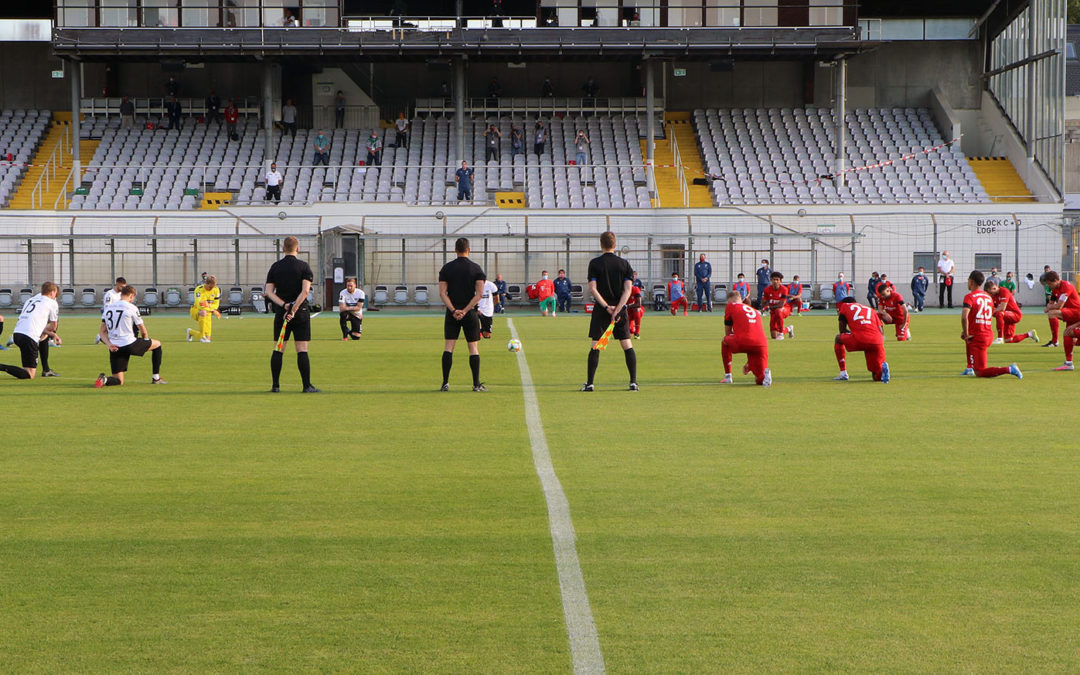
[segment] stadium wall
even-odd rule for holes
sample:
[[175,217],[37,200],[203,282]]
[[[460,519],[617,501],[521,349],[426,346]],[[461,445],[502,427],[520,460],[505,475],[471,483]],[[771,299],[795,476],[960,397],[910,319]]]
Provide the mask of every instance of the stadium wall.
[[[609,228],[617,233],[619,249],[648,285],[665,281],[672,271],[686,272],[691,261],[704,252],[714,264],[714,281],[724,284],[741,271],[750,278],[763,257],[789,278],[796,273],[816,290],[844,272],[862,294],[871,271],[885,272],[904,290],[915,268],[915,255],[950,250],[962,276],[976,265],[976,256],[1000,256],[999,269],[1037,277],[1046,263],[1061,270],[1066,234],[1060,205],[936,207],[932,213],[894,205],[838,211],[824,207],[800,209],[734,209],[596,212],[528,211],[452,207],[439,210],[354,204],[299,208],[247,208],[207,215],[148,214],[52,215],[11,214],[0,218],[0,288],[16,289],[50,279],[71,288],[107,285],[114,274],[123,274],[137,286],[185,287],[203,270],[219,275],[222,285],[259,286],[283,236],[302,236],[304,252],[322,280],[331,276],[333,258],[342,256],[343,241],[359,241],[362,248],[362,284],[371,292],[376,284],[437,287],[437,269],[453,255],[454,238],[471,237],[475,259],[492,275],[500,273],[512,284],[537,279],[542,269],[566,268],[572,279],[581,283],[588,259],[597,254],[599,233]],[[1042,291],[1020,287],[1021,302],[1038,303]]]
[[70,110],[70,85],[67,79],[54,79],[50,77],[51,70],[63,67],[62,61],[51,56],[51,44],[44,42],[0,42],[0,109],[37,109]]

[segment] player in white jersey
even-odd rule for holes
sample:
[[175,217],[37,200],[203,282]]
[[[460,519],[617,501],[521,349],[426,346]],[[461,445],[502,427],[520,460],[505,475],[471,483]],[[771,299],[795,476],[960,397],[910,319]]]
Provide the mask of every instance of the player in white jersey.
[[478,315],[481,328],[481,336],[486,339],[490,338],[492,334],[492,329],[494,309],[495,305],[494,300],[495,296],[498,292],[498,288],[494,282],[486,280],[483,287],[481,298],[477,305]]
[[346,280],[346,288],[339,293],[339,323],[343,337],[342,341],[353,340],[358,340],[362,334],[363,307],[366,296],[363,290],[358,288],[356,279],[351,277]]
[[[104,314],[104,308],[111,304],[120,301],[121,297],[121,290],[127,283],[125,277],[117,277],[112,288],[106,291],[103,297],[102,310]],[[95,344],[99,344],[101,340],[100,332],[95,338]]]
[[[152,356],[153,378],[151,384],[166,384],[160,377],[160,370],[162,359],[162,346],[158,340],[149,339],[147,330],[138,309],[132,302],[135,298],[136,291],[131,285],[125,285],[120,292],[120,300],[104,307],[99,335],[109,349],[112,377],[107,377],[105,373],[101,373],[93,385],[97,388],[123,385],[130,357],[134,355],[140,357],[150,350]],[[135,336],[138,329],[139,337]]]
[[39,353],[43,359],[43,366],[46,375],[51,372],[47,365],[47,355],[50,337],[57,346],[63,343],[56,331],[57,327],[59,306],[56,300],[59,290],[55,283],[47,282],[42,285],[40,293],[32,297],[24,304],[13,332],[13,343],[19,347],[22,358],[22,367],[0,364],[0,370],[18,379],[32,379],[36,376]]

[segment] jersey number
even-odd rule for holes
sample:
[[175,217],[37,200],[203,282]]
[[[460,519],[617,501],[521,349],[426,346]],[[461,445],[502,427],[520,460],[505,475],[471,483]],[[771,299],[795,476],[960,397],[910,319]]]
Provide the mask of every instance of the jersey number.
[[747,305],[742,305],[744,313],[748,319],[751,323],[756,321],[758,315],[756,310],[752,307]]
[[34,312],[40,301],[31,301],[33,302],[28,302],[22,313],[23,315],[28,316]]
[[105,320],[107,327],[110,331],[116,330],[119,326],[124,313],[123,311],[108,310],[104,313],[103,318]]
[[986,297],[978,297],[976,300],[976,323],[981,323],[990,324],[993,313],[993,308],[992,301]]
[[870,318],[870,309],[859,305],[854,305],[854,311],[852,317],[852,322],[861,322]]

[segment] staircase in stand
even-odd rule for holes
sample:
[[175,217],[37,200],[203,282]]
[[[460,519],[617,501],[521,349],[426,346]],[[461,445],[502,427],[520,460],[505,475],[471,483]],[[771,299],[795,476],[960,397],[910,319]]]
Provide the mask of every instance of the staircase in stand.
[[992,201],[996,203],[1017,203],[1036,202],[1035,198],[1028,189],[1010,161],[1004,157],[974,157],[967,160]]
[[[690,113],[683,111],[670,111],[665,114],[665,138],[656,140],[654,154],[655,161],[654,172],[657,196],[663,208],[684,208],[683,189],[687,190],[688,202],[687,206],[693,208],[706,208],[714,206],[712,197],[707,186],[693,185],[693,178],[704,176],[704,167]],[[678,148],[682,172],[676,164],[673,145]],[[647,141],[642,140],[642,154],[647,155]]]
[[[65,142],[65,138],[70,138],[72,116],[71,112],[54,112],[49,130],[34,155],[18,189],[12,197],[8,208],[15,209],[39,209],[52,210],[55,204],[57,209],[66,209],[68,200],[66,192],[62,192],[65,187],[65,181],[73,165],[73,160],[70,149]],[[80,155],[84,166],[93,155],[100,141],[80,140]],[[54,158],[56,165],[50,172],[49,185],[35,196],[35,190],[45,171],[50,157]]]

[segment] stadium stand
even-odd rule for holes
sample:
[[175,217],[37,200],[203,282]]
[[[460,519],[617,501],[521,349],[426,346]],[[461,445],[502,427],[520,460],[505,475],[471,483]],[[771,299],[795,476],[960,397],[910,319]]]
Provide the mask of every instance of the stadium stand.
[[6,109],[0,112],[0,207],[7,207],[26,172],[29,163],[48,128],[51,115],[49,110],[14,110]]
[[926,108],[860,109],[849,112],[845,118],[849,136],[848,167],[874,166],[913,153],[916,157],[864,171],[852,171],[846,174],[847,185],[838,187],[824,178],[832,175],[835,158],[833,151],[834,114],[830,108],[799,108],[791,109],[767,109],[695,110],[694,117],[708,173],[719,178],[712,183],[716,204],[861,204],[986,203],[991,200],[957,145],[948,145],[930,153],[924,150],[946,144]]

